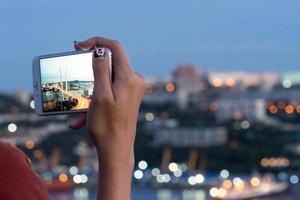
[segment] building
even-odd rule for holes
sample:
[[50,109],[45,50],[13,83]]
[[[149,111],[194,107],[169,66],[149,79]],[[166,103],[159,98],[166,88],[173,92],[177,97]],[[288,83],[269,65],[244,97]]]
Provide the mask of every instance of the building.
[[189,100],[189,96],[193,93],[197,93],[201,91],[201,86],[200,84],[201,82],[199,73],[198,68],[196,65],[190,64],[186,64],[188,65],[180,65],[176,68],[172,74],[173,78],[176,88],[175,92],[176,94],[176,101],[180,109],[185,109],[187,105]]
[[223,144],[227,142],[227,130],[222,127],[207,128],[187,127],[178,127],[174,128],[162,128],[153,133],[154,138],[153,145],[169,145],[175,147],[206,147],[214,145],[218,145]]
[[279,78],[277,74],[268,72],[269,73],[254,73],[244,72],[240,71],[242,72],[210,72],[209,75],[209,82],[212,86],[217,87],[225,87],[223,86],[229,87],[236,86],[245,87],[260,86],[264,89],[270,90],[271,89],[277,84],[278,84]]
[[224,121],[234,119],[246,119],[250,121],[261,121],[265,120],[267,116],[266,111],[266,103],[264,99],[259,98],[255,99],[249,98],[222,98],[216,101],[218,107],[216,115],[217,121],[221,122]]

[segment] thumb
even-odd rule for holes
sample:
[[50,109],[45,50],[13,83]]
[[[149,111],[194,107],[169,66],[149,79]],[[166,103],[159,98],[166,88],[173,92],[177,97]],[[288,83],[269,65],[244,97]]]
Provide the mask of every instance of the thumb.
[[82,114],[73,121],[69,126],[70,129],[79,129],[85,126],[86,125],[87,117],[87,116],[86,113]]

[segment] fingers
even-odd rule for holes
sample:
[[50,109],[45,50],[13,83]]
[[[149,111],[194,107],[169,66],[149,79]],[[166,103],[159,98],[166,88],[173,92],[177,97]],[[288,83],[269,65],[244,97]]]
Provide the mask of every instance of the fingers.
[[87,118],[86,114],[82,114],[72,122],[69,126],[71,129],[79,129],[85,126]]
[[101,37],[94,37],[85,41],[79,42],[78,45],[82,48],[87,49],[91,49],[98,45],[101,45],[108,48],[112,51],[113,57],[113,63],[116,65],[124,63],[128,63],[128,59],[125,51],[123,47],[119,41],[113,40]]
[[91,49],[88,49],[81,47],[79,43],[77,41],[73,41],[74,47],[76,51],[87,51]]
[[125,78],[129,75],[128,74],[132,73],[133,71],[128,63],[128,60],[127,55],[123,47],[120,42],[101,37],[95,37],[82,42],[78,42],[78,46],[85,49],[89,49],[94,47],[98,45],[101,45],[110,49],[112,53],[112,62],[114,75],[116,82]]
[[[94,83],[94,87],[93,98],[98,99],[98,100],[103,98],[104,97],[108,98],[113,99],[113,94],[111,86],[111,71],[110,66],[111,68],[110,61],[110,56],[109,51],[107,48],[101,47],[96,47],[93,54],[93,63]],[[100,57],[99,55],[100,52]]]

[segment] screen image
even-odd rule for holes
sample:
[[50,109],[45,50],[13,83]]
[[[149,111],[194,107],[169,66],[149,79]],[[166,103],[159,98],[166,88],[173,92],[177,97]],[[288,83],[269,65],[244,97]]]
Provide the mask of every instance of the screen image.
[[52,112],[67,111],[87,109],[91,100],[94,84],[94,80],[92,68],[92,52],[86,52],[88,53],[47,58],[40,59],[41,84],[42,102],[43,112]]

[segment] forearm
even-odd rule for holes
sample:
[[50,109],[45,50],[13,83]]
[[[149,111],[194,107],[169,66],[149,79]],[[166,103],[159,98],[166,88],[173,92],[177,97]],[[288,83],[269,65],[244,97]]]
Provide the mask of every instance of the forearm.
[[129,200],[131,199],[131,186],[132,174],[134,163],[134,156],[133,151],[127,155],[122,152],[117,152],[110,154],[101,156],[99,153],[99,181],[98,196],[98,200]]

